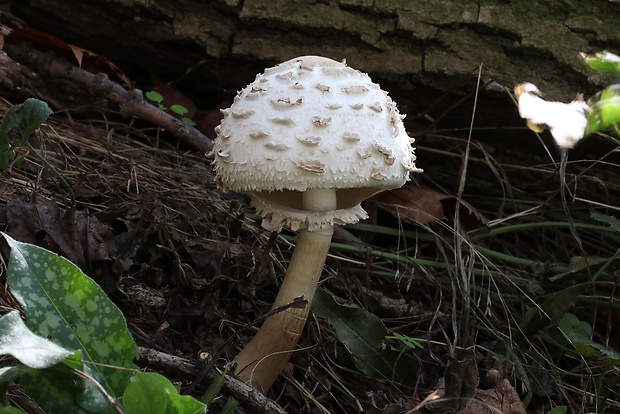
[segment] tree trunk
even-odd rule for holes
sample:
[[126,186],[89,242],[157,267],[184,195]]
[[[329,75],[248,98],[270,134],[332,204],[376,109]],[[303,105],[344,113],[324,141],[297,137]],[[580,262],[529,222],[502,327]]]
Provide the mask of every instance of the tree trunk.
[[[481,94],[479,115],[478,120],[492,124],[518,122],[514,111],[500,116],[497,110],[497,99],[507,102],[504,86],[511,89],[517,82],[530,81],[556,99],[570,100],[578,92],[592,94],[608,80],[588,69],[579,56],[579,52],[620,51],[620,3],[608,1],[540,0],[513,1],[491,0],[482,1],[458,0],[417,1],[411,0],[221,0],[205,2],[201,0],[16,0],[10,3],[13,13],[33,27],[54,35],[69,43],[89,49],[112,60],[126,70],[140,68],[167,80],[181,79],[179,86],[196,100],[206,105],[216,104],[251,81],[263,68],[296,56],[311,54],[346,60],[352,67],[367,72],[393,96],[406,114],[426,111],[445,91],[458,96],[438,103],[436,114],[452,106],[459,96],[474,92],[480,66],[483,81],[493,80]],[[469,116],[471,104],[461,115]]]

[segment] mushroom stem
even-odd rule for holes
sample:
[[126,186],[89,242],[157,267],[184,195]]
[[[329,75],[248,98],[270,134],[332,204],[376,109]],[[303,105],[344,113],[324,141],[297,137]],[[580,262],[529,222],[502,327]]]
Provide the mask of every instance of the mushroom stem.
[[[304,308],[291,307],[266,318],[258,333],[236,357],[236,374],[244,381],[263,392],[267,391],[284,368],[298,341],[308,316],[310,308],[329,249],[333,232],[333,225],[316,231],[300,230],[292,257],[283,282],[272,308],[275,309],[291,303],[297,298],[302,297],[309,302]],[[304,194],[303,201],[305,209],[315,211],[328,211],[336,209],[336,197],[335,190],[307,190]]]

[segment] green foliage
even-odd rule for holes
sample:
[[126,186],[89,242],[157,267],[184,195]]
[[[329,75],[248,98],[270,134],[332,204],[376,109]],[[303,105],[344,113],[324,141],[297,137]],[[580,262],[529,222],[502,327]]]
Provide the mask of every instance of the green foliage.
[[612,74],[620,78],[620,59],[617,55],[607,52],[599,52],[592,56],[584,55],[584,58],[587,64],[593,69],[599,72]]
[[586,132],[590,133],[616,126],[620,121],[620,84],[615,84],[606,88],[590,99],[590,111],[588,115],[588,122]]
[[596,213],[592,213],[591,216],[595,219],[602,222],[606,223],[615,231],[620,232],[620,220],[614,217],[607,215]]
[[408,384],[414,384],[417,378],[417,373],[419,368],[417,360],[402,351],[386,347],[384,343],[388,331],[379,318],[362,308],[338,304],[331,295],[319,288],[316,293],[312,308],[315,315],[328,320],[335,328],[337,337],[345,346],[349,352],[357,369],[361,372],[372,377],[381,378]]
[[82,355],[81,351],[74,352],[59,345],[51,340],[35,334],[25,324],[16,310],[0,318],[0,355],[13,355],[21,364],[0,369],[0,384],[5,385],[9,382],[19,378],[22,386],[27,393],[45,409],[49,412],[60,412],[72,406],[76,412],[101,411],[108,405],[102,395],[96,392],[89,383],[77,383],[72,373],[72,369],[83,370]]
[[[88,375],[88,367],[79,359],[66,359],[60,364],[41,370],[30,370],[20,376],[20,382],[25,392],[47,412],[52,413],[60,413],[69,409],[74,413],[104,412],[108,406],[108,402],[103,394],[97,391],[95,387],[96,379]],[[76,372],[80,372],[85,376],[81,379],[76,378]]]
[[[167,379],[158,374],[138,373],[133,361],[137,356],[137,348],[127,328],[125,319],[118,308],[111,302],[97,284],[66,259],[39,247],[16,241],[4,235],[11,249],[7,279],[12,293],[22,306],[28,322],[23,322],[18,312],[14,311],[0,318],[0,355],[12,355],[20,364],[0,369],[0,391],[6,392],[8,382],[18,380],[28,395],[47,412],[95,413],[108,411],[111,405],[121,403],[126,414],[168,413],[189,414],[205,412],[205,405],[189,396],[181,396]],[[151,404],[156,401],[159,406],[156,411]]]
[[71,355],[71,351],[64,348],[47,339],[37,335],[30,331],[26,325],[22,320],[18,311],[13,311],[0,318],[0,354],[5,355],[11,355],[27,367],[39,369],[46,368],[55,365]]
[[395,339],[399,341],[405,345],[407,347],[413,349],[422,349],[425,347],[416,339],[396,332],[391,335],[392,336],[388,336],[385,338],[391,339]]
[[579,353],[584,356],[595,356],[604,357],[611,364],[615,365],[620,364],[620,353],[614,351],[602,345],[591,340],[592,332],[592,327],[586,322],[579,320],[576,316],[571,313],[566,313],[559,322],[558,327]]
[[22,145],[26,145],[29,137],[48,117],[52,112],[47,103],[33,98],[27,99],[23,104],[13,106],[6,113],[0,124],[0,170],[6,170],[9,162],[15,158],[15,153],[13,149],[16,144],[15,140]]
[[31,153],[40,160],[47,169],[55,176],[71,197],[73,205],[75,203],[75,197],[72,188],[54,166],[53,166],[29,143],[28,139],[33,132],[41,126],[52,112],[46,102],[33,98],[27,99],[23,104],[16,105],[10,108],[5,115],[0,124],[0,171],[4,171],[8,168],[9,162],[15,158],[16,154],[14,150],[18,145],[26,146]]
[[178,104],[172,104],[169,108],[163,105],[164,97],[159,93],[155,91],[149,91],[144,94],[148,99],[156,103],[159,109],[166,112],[170,111],[176,114],[181,116],[181,121],[190,126],[195,126],[197,123],[190,118],[182,117],[189,112],[185,106]]
[[577,301],[579,297],[588,287],[585,283],[580,285],[572,286],[562,290],[550,294],[543,304],[538,307],[532,307],[525,313],[519,325],[521,334],[527,338],[537,333],[542,329],[552,325],[556,325],[564,315]]
[[125,393],[122,399],[122,405],[126,412],[131,413],[168,414],[181,413],[196,414],[205,412],[203,404],[189,396],[183,396],[179,395],[178,391],[170,381],[159,374],[139,372],[132,376],[130,384],[126,388]]
[[[220,391],[225,381],[225,378],[229,371],[225,370],[220,375],[213,380],[207,390],[204,394],[201,401],[208,407],[218,394]],[[221,414],[232,414],[237,406],[238,402],[235,398],[229,397],[227,402],[224,408],[222,409]]]
[[[588,114],[587,121],[586,134],[594,133],[600,130],[613,129],[620,135],[618,128],[620,121],[620,84],[613,84],[597,94],[589,100],[590,110]],[[585,62],[593,69],[599,72],[612,74],[620,81],[620,57],[614,54],[607,52],[601,52],[591,56],[584,55]]]
[[547,412],[547,414],[566,414],[567,412],[567,407],[565,406],[558,406],[554,408]]
[[10,290],[21,304],[28,318],[28,327],[39,335],[54,340],[60,345],[68,349],[82,350],[85,359],[94,362],[104,362],[116,368],[88,364],[88,373],[103,379],[106,383],[106,388],[114,395],[119,395],[129,379],[131,371],[118,369],[118,367],[136,369],[131,360],[137,357],[137,349],[126,327],[126,322],[120,311],[109,299],[95,282],[83,274],[78,267],[67,260],[52,253],[33,245],[18,242],[5,235],[5,237],[11,248],[11,254],[8,269]]
[[158,104],[158,108],[161,110],[165,110],[166,108],[162,103],[164,99],[164,97],[159,93],[155,91],[149,91],[145,93],[145,96],[150,100]]

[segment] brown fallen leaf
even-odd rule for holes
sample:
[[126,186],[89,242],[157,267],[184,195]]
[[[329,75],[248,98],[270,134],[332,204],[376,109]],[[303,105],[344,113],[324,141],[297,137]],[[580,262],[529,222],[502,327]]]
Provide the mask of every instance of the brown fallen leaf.
[[425,407],[433,413],[450,413],[457,412],[466,407],[475,394],[479,383],[479,377],[474,346],[463,349],[455,349],[454,356],[450,357],[443,381],[443,388],[438,394],[440,398],[429,402]]
[[[454,216],[458,201],[457,197],[432,190],[411,185],[407,185],[402,188],[382,193],[375,198],[377,204],[392,215],[406,222],[411,222],[425,225],[437,220],[446,220]],[[488,220],[484,215],[468,202],[461,199],[459,205],[461,222],[468,230],[488,225]]]
[[509,414],[526,414],[526,411],[517,392],[507,379],[505,379],[494,388],[487,390],[477,390],[473,399],[471,399],[465,409],[457,413],[459,414],[494,414],[498,413]]
[[17,240],[37,245],[62,255],[86,272],[91,262],[111,260],[116,256],[115,242],[110,227],[99,222],[96,217],[88,215],[86,211],[63,210],[53,201],[41,204],[34,204],[26,203],[20,200],[14,200],[6,205],[0,215],[6,218],[7,225],[6,233]]
[[127,88],[131,88],[131,83],[123,71],[106,58],[88,50],[72,45],[68,44],[52,35],[30,28],[25,28],[14,30],[5,37],[5,42],[9,43],[24,42],[30,42],[37,50],[46,51],[51,51],[63,57],[73,64],[92,73],[104,73],[108,75],[111,80],[121,83]]
[[[491,389],[484,390],[476,389],[472,398],[468,400],[467,404],[455,411],[432,411],[435,412],[462,414],[495,414],[499,413],[506,414],[527,414],[524,406],[517,392],[511,384],[508,379],[504,379]],[[444,383],[442,378],[439,384],[438,395],[442,395]]]

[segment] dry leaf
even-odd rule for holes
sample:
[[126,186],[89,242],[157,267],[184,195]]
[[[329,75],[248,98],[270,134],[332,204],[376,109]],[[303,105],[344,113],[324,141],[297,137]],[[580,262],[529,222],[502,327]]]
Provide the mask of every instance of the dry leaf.
[[92,73],[104,73],[108,75],[110,79],[120,83],[130,89],[131,83],[122,70],[107,59],[88,50],[72,45],[70,45],[55,37],[46,33],[31,28],[15,29],[5,37],[5,42],[30,42],[36,49],[44,51],[51,51],[63,57],[73,64]]
[[[411,185],[407,185],[402,188],[382,193],[376,198],[378,204],[394,216],[406,222],[412,222],[420,224],[427,224],[436,220],[446,220],[454,215],[458,200],[457,197],[441,193],[431,190]],[[485,216],[470,204],[464,200],[460,200],[459,207],[461,208],[459,212],[461,223],[468,230],[482,226],[486,226],[488,222]]]
[[[460,406],[455,410],[450,404],[438,406],[445,409],[437,411],[432,407],[433,401],[424,406],[435,413],[474,414],[495,414],[499,413],[506,414],[527,414],[522,402],[517,392],[506,378],[496,386],[487,390],[476,389],[472,398],[468,400],[464,407]],[[443,390],[440,388],[444,386],[443,378],[439,383],[437,391],[438,395],[443,395]],[[443,400],[439,398],[438,402]]]
[[413,222],[421,224],[427,224],[436,220],[446,220],[441,200],[449,196],[430,190],[418,187],[411,187],[409,186],[398,189],[382,193],[377,198],[377,203],[394,216],[406,222]]
[[487,390],[476,390],[474,398],[470,400],[465,408],[456,414],[495,414],[499,413],[506,414],[526,414],[526,411],[517,392],[506,378],[495,387]]
[[443,381],[443,389],[438,392],[440,398],[427,403],[426,408],[434,413],[450,413],[457,412],[467,406],[469,402],[475,394],[479,383],[479,377],[474,346],[468,348],[455,350],[453,357],[450,357]]
[[85,211],[67,210],[61,210],[53,200],[44,204],[30,204],[16,200],[7,204],[0,214],[6,217],[7,227],[6,233],[18,240],[40,246],[64,256],[83,270],[87,271],[90,263],[98,261],[111,260],[116,254],[114,238],[109,226],[100,223],[95,216],[89,216]]

